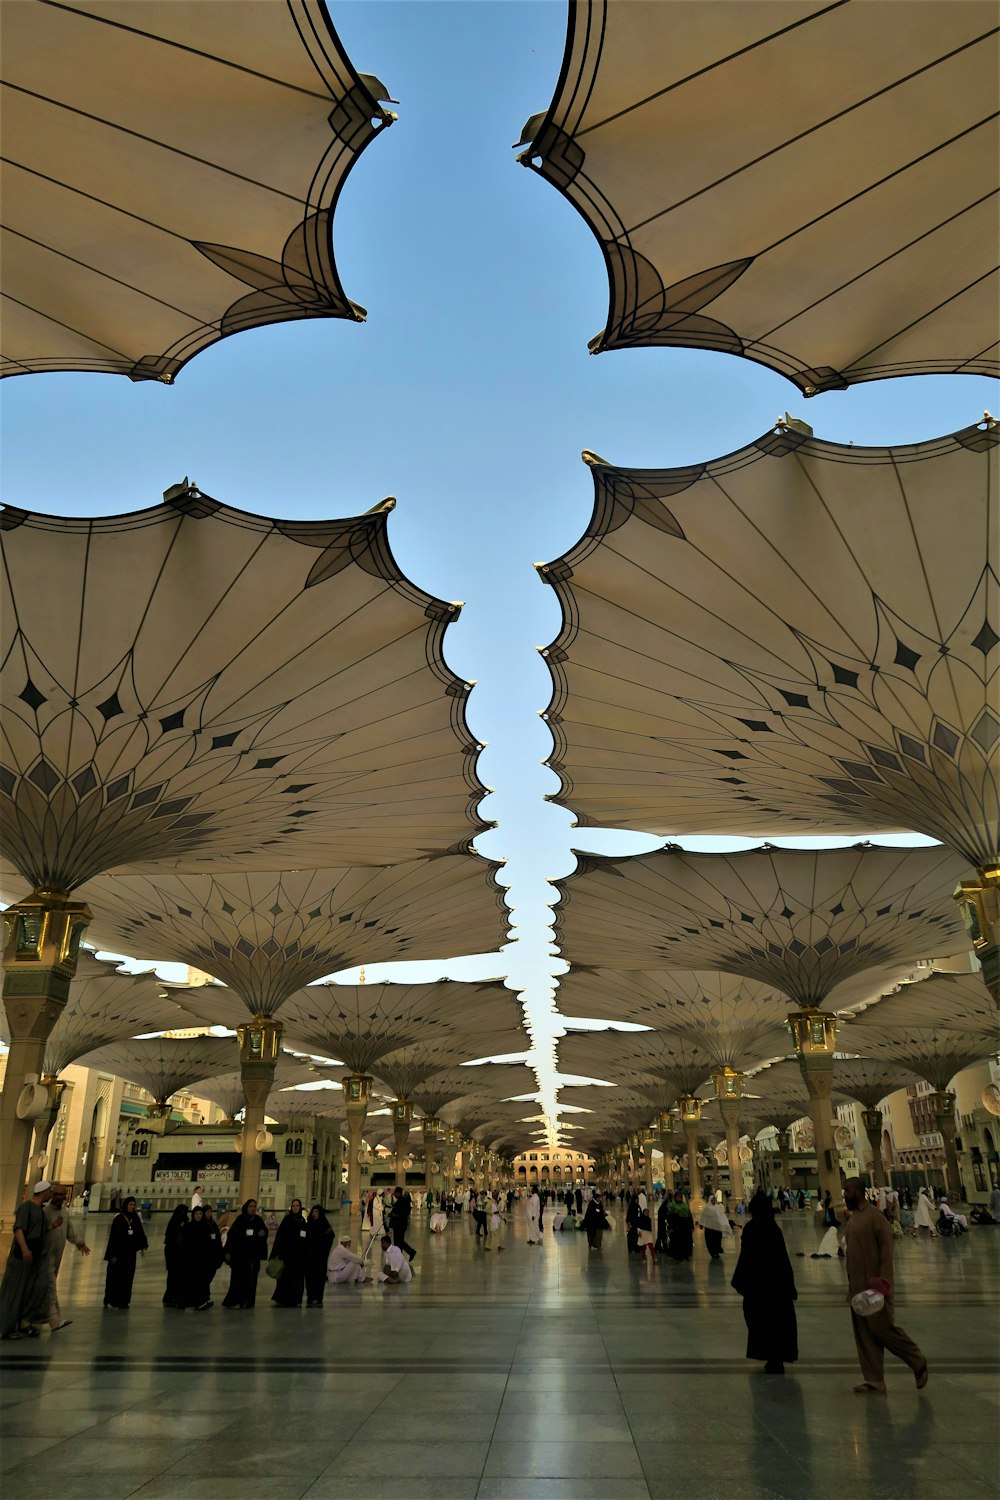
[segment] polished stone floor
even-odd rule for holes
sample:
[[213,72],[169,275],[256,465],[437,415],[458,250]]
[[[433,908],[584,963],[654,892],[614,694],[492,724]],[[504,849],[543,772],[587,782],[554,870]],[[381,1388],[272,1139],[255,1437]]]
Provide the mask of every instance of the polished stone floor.
[[644,1271],[614,1235],[593,1255],[581,1233],[546,1234],[543,1247],[527,1246],[523,1217],[507,1226],[504,1254],[477,1252],[466,1222],[436,1238],[416,1218],[409,1238],[419,1251],[410,1286],[331,1289],[323,1310],[276,1309],[262,1277],[263,1299],[251,1313],[223,1311],[224,1275],[215,1282],[216,1307],[203,1314],[162,1309],[162,1216],[154,1217],[130,1312],[102,1310],[104,1220],[87,1228],[98,1251],[88,1261],[68,1250],[61,1282],[62,1307],[74,1324],[59,1334],[2,1346],[2,1492],[14,1498],[179,1500],[194,1495],[220,1500],[384,1500],[542,1500],[555,1496],[576,1500],[741,1500],[823,1500],[867,1495],[876,1500],[983,1500],[998,1493],[1000,1474],[1000,1229],[975,1229],[964,1241],[904,1242],[897,1252],[898,1318],[929,1355],[931,1384],[919,1395],[906,1368],[887,1360],[888,1397],[856,1397],[850,1388],[858,1378],[840,1263],[807,1259],[818,1237],[803,1216],[781,1220],[796,1270],[801,1361],[784,1380],[764,1376],[746,1362],[741,1304],[729,1287],[733,1256],[712,1265],[699,1241],[693,1263]]

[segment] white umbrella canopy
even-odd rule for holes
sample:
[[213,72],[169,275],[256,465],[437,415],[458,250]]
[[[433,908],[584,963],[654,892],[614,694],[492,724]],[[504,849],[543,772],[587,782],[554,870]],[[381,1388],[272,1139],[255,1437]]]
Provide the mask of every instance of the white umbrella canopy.
[[244,329],[292,319],[329,317],[362,321],[366,313],[345,296],[333,257],[333,212],[346,176],[371,139],[396,118],[380,105],[387,92],[377,79],[357,72],[343,50],[322,0],[238,0],[238,25],[232,0],[143,0],[142,5],[68,0],[57,5],[24,3],[5,6],[3,111],[10,158],[3,169],[5,309],[0,370],[7,375],[58,370],[107,372],[170,383],[186,361],[216,340]]
[[[158,978],[150,972],[128,973],[115,962],[102,961],[85,948],[79,952],[75,975],[70,983],[68,998],[46,1042],[43,1071],[53,1077],[85,1054],[111,1043],[150,1033],[164,1031],[185,1024],[184,1018]],[[0,1009],[0,1040],[9,1046],[10,1036],[2,1009]]]
[[[223,1109],[228,1119],[234,1119],[244,1108],[246,1103],[241,1074],[237,1069],[205,1080],[198,1084],[199,1096],[206,1098]],[[316,1078],[312,1065],[286,1052],[281,1052],[275,1070],[274,1090],[279,1091]]]
[[623,858],[580,857],[576,872],[555,883],[561,898],[555,914],[555,938],[569,963],[622,968],[719,968],[773,986],[798,1005],[837,1004],[840,985],[855,998],[867,972],[968,950],[969,941],[951,894],[968,869],[964,859],[942,848],[891,848],[860,844],[849,848],[813,850],[764,847],[731,854],[693,854],[674,848]]
[[625,1021],[690,1040],[707,1051],[719,1067],[738,1067],[762,1045],[765,1053],[784,1050],[788,1040],[784,1022],[789,1010],[787,997],[773,986],[717,970],[627,970],[608,968],[576,969],[560,977],[555,1006],[561,1015],[616,1022]]
[[[422,984],[369,983],[354,985],[329,982],[308,986],[295,992],[283,1005],[280,1013],[286,1044],[318,1057],[336,1059],[350,1072],[372,1073],[380,1059],[402,1048],[439,1038],[444,1041],[465,1033],[469,1014],[474,1012],[480,992],[487,1007],[500,986],[441,980]],[[185,1009],[199,1020],[234,1026],[245,1019],[245,1007],[239,996],[224,987],[203,986],[186,991],[180,999]]]
[[223,506],[185,482],[168,491],[162,505],[127,515],[78,520],[5,509],[0,604],[7,631],[0,680],[4,742],[0,772],[3,854],[32,887],[66,892],[102,872],[151,860],[193,871],[304,870],[340,865],[385,865],[468,848],[485,825],[476,810],[484,789],[474,770],[479,747],[465,724],[469,688],[444,663],[442,636],[460,609],[418,589],[399,570],[387,542],[388,501],[362,517],[302,522],[265,518]]
[[189,1089],[218,1073],[233,1056],[233,1039],[208,1036],[197,1036],[183,1039],[159,1037],[112,1043],[85,1055],[80,1066],[109,1072],[143,1088],[160,1104],[182,1089]]
[[211,985],[176,991],[178,1001],[212,1024],[237,1025],[234,997],[251,1013],[270,1015],[312,980],[355,964],[450,957],[466,942],[490,952],[506,941],[508,915],[494,865],[474,854],[456,854],[376,868],[368,866],[210,875],[182,873],[148,864],[126,873],[100,875],[79,891],[92,910],[94,935],[108,948],[149,952],[203,969],[230,985],[230,995]]
[[446,1105],[474,1104],[485,1097],[508,1099],[533,1093],[538,1085],[534,1070],[524,1063],[505,1063],[485,1062],[466,1067],[451,1067],[432,1073],[409,1097],[411,1103],[426,1115],[439,1116]]
[[705,464],[662,470],[622,469],[588,454],[595,486],[595,510],[582,540],[539,572],[559,596],[564,620],[560,635],[544,653],[555,689],[546,717],[556,744],[548,764],[563,779],[560,795],[583,822],[674,835],[717,832],[752,837],[820,833],[845,835],[912,830],[938,839],[982,868],[1000,860],[1000,587],[996,575],[996,538],[1000,530],[1000,424],[990,419],[952,435],[889,449],[822,442],[785,423],[745,448]]
[[786,374],[806,395],[880,377],[957,371],[995,373],[998,327],[993,196],[997,189],[995,7],[988,1],[846,5],[800,0],[752,4],[696,0],[580,0],[568,7],[568,35],[559,81],[549,109],[525,125],[520,160],[554,185],[579,211],[601,245],[611,288],[608,326],[590,343],[593,351],[642,345],[698,347],[744,356]]

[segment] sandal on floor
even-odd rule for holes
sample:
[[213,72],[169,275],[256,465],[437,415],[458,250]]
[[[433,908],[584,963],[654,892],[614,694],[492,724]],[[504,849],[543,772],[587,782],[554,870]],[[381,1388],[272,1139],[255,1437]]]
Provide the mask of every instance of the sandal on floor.
[[865,1381],[853,1387],[854,1393],[863,1394],[886,1394],[886,1389],[870,1382]]
[[2,1336],[2,1341],[17,1341],[21,1339],[23,1335],[20,1331],[13,1331]]
[[929,1377],[928,1368],[926,1360],[918,1370],[914,1372],[916,1387],[918,1390],[923,1389],[927,1386]]

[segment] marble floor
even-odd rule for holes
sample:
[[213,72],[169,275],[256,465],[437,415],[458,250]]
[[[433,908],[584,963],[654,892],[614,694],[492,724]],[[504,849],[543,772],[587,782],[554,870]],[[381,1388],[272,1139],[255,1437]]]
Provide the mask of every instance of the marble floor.
[[716,1500],[827,1500],[860,1494],[883,1500],[987,1500],[1000,1481],[1000,1229],[975,1229],[964,1241],[904,1242],[897,1251],[897,1317],[928,1354],[931,1384],[919,1395],[905,1366],[887,1359],[888,1397],[852,1395],[858,1376],[840,1263],[808,1259],[818,1237],[803,1215],[781,1219],[797,1276],[800,1361],[782,1381],[746,1364],[741,1303],[728,1286],[734,1257],[710,1264],[698,1235],[694,1262],[644,1271],[614,1234],[595,1255],[581,1233],[547,1233],[542,1247],[527,1246],[522,1216],[506,1226],[504,1254],[481,1252],[461,1219],[439,1238],[415,1218],[409,1238],[418,1250],[412,1285],[330,1289],[323,1310],[276,1309],[262,1276],[262,1299],[251,1313],[222,1310],[225,1272],[215,1283],[216,1306],[203,1314],[163,1310],[162,1233],[166,1215],[154,1217],[129,1312],[102,1310],[104,1222],[91,1220],[87,1230],[97,1252],[88,1261],[68,1249],[60,1286],[64,1314],[75,1320],[64,1332],[2,1346],[0,1430],[3,1493],[15,1498],[180,1500],[198,1495],[217,1500],[384,1500],[547,1500]]

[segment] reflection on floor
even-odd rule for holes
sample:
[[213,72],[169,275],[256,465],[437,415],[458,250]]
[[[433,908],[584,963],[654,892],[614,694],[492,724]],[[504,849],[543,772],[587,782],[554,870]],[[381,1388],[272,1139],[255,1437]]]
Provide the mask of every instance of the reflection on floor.
[[61,1500],[177,1500],[196,1495],[218,1500],[362,1500],[535,1500],[566,1499],[821,1500],[860,1495],[879,1500],[983,1500],[996,1494],[1000,1462],[1000,1398],[997,1294],[1000,1289],[1000,1229],[978,1229],[961,1241],[905,1242],[897,1249],[897,1314],[930,1358],[931,1385],[919,1396],[905,1367],[887,1359],[888,1398],[852,1395],[858,1377],[840,1263],[807,1258],[819,1237],[804,1214],[781,1219],[796,1271],[801,1362],[781,1381],[747,1366],[741,1304],[729,1287],[733,1256],[712,1265],[698,1239],[694,1263],[645,1271],[614,1234],[595,1255],[581,1233],[546,1233],[542,1247],[527,1246],[523,1215],[505,1227],[505,1253],[477,1251],[469,1224],[457,1219],[440,1238],[415,1218],[409,1238],[419,1251],[411,1286],[330,1289],[323,1310],[276,1309],[265,1277],[253,1312],[223,1311],[225,1272],[215,1282],[215,1307],[203,1314],[162,1309],[164,1213],[149,1224],[151,1250],[139,1266],[130,1312],[101,1309],[107,1219],[87,1226],[96,1253],[87,1261],[67,1248],[60,1289],[67,1330],[3,1347],[0,1431],[4,1493],[22,1500],[54,1496]]

